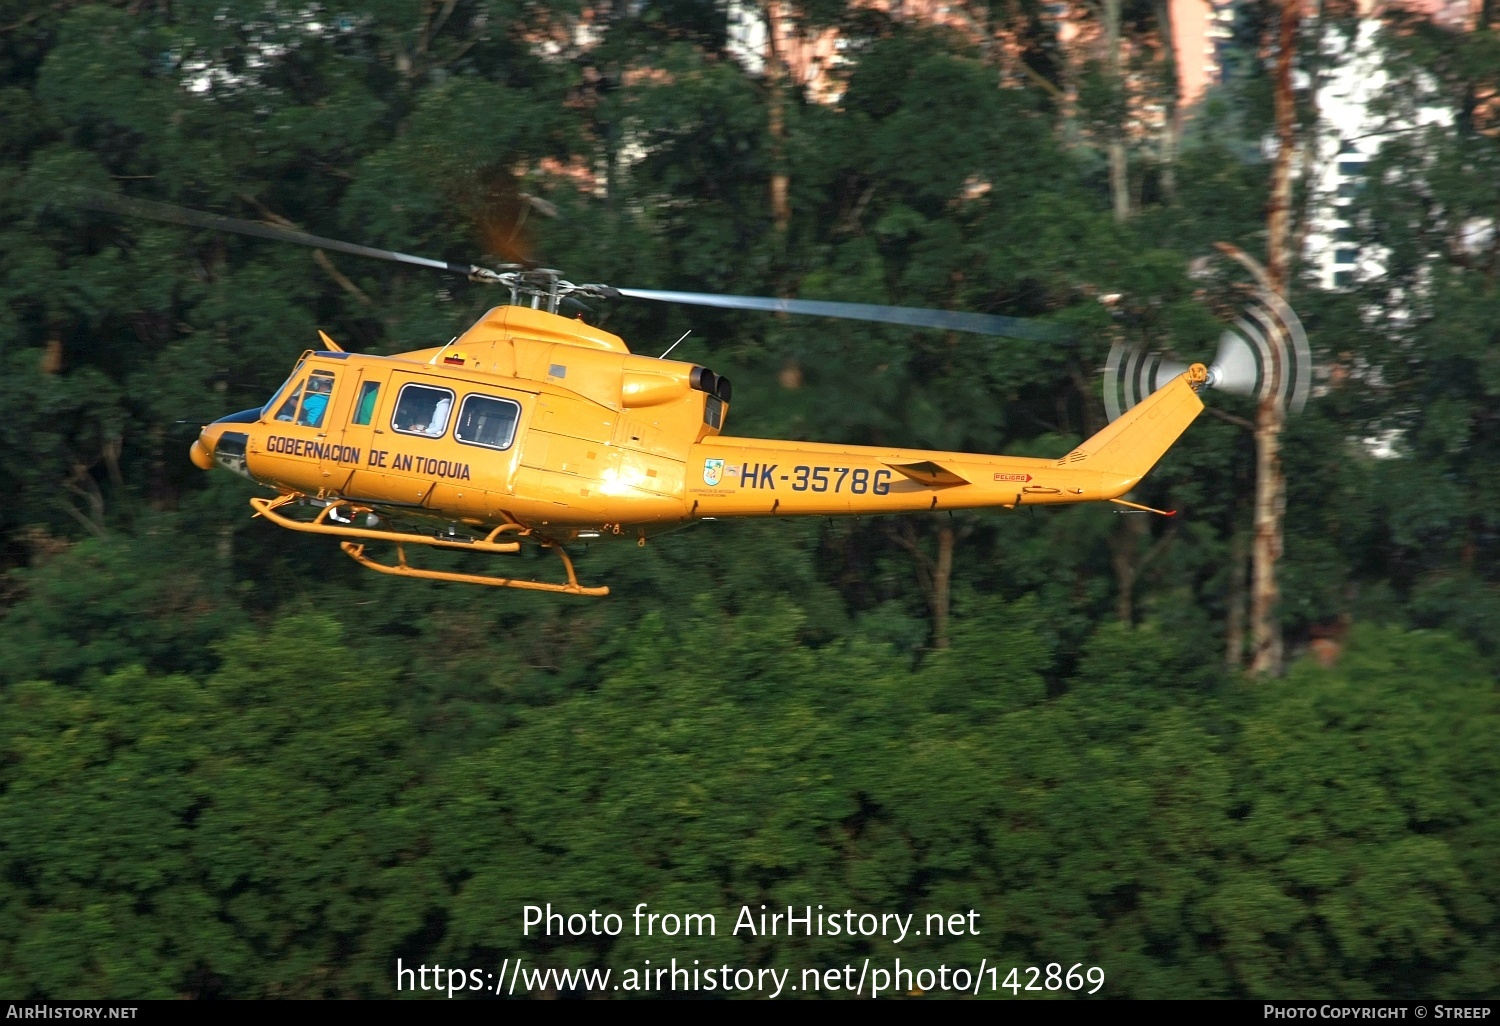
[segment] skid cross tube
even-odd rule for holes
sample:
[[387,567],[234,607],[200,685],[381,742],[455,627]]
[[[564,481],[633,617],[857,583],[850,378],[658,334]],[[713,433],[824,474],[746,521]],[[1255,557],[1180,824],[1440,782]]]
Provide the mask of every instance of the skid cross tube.
[[[327,523],[327,519],[335,508],[345,504],[331,503],[322,509],[312,521],[295,520],[279,512],[279,508],[294,501],[299,496],[284,496],[278,499],[252,498],[248,501],[257,513],[278,526],[291,530],[339,537],[426,545],[499,554],[514,554],[520,550],[520,541],[496,541],[500,535],[508,530],[520,530],[517,525],[505,524],[492,530],[483,540],[372,529]],[[347,508],[360,515],[374,512],[367,507],[348,503]]]
[[[589,596],[603,596],[609,593],[608,586],[592,587],[580,585],[570,556],[558,544],[543,541],[541,546],[555,551],[563,563],[567,577],[566,584],[520,580],[515,578],[424,569],[408,565],[404,546],[410,544],[495,554],[513,554],[519,551],[521,542],[496,540],[508,532],[530,533],[518,523],[506,523],[494,528],[482,539],[360,528],[327,522],[337,508],[348,509],[353,516],[374,513],[370,507],[351,503],[330,502],[310,521],[295,520],[280,512],[280,508],[306,497],[293,492],[273,499],[256,497],[249,500],[257,515],[290,530],[359,540],[341,542],[342,550],[362,565],[382,573],[435,580]],[[365,541],[390,541],[396,545],[397,561],[395,565],[381,563],[365,555]]]

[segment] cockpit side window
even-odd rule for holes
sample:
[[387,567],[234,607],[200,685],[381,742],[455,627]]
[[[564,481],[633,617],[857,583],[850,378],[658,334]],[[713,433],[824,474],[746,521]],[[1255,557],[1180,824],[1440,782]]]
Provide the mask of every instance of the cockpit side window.
[[307,382],[300,413],[296,422],[301,425],[316,428],[321,427],[333,389],[335,376],[331,371],[316,370],[312,372]]

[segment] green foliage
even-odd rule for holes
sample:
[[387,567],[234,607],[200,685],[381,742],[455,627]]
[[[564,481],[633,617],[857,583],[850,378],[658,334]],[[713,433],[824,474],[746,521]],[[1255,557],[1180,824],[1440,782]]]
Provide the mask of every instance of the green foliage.
[[1494,794],[1488,783],[1499,769],[1490,732],[1500,705],[1492,677],[1472,648],[1440,635],[1360,629],[1339,669],[1327,672],[1305,664],[1258,695],[1259,712],[1244,719],[1236,847],[1244,859],[1240,886],[1277,899],[1236,911],[1230,959],[1244,964],[1238,980],[1253,997],[1334,985],[1327,993],[1354,998],[1491,993],[1497,954],[1489,927],[1497,911],[1490,864]]
[[[527,708],[494,693],[515,715],[466,745],[425,745],[399,688],[324,616],[293,616],[218,644],[219,669],[201,679],[123,669],[80,689],[44,683],[12,685],[0,699],[0,906],[12,910],[0,931],[1,989],[19,995],[377,995],[389,993],[394,958],[476,965],[520,954],[557,964],[626,967],[673,956],[797,968],[838,963],[869,952],[858,939],[748,937],[730,932],[740,905],[983,911],[979,938],[911,938],[901,952],[913,960],[1066,958],[1107,965],[1115,995],[1482,996],[1493,994],[1493,788],[1500,703],[1473,650],[1443,635],[1359,630],[1337,671],[1301,664],[1285,680],[1206,693],[1204,669],[1152,631],[1102,631],[1061,697],[1046,697],[1053,643],[1034,602],[972,607],[950,653],[915,672],[889,647],[858,638],[809,649],[806,614],[790,603],[726,618],[705,603],[676,627],[650,615],[629,633],[593,685]],[[711,940],[625,937],[607,944],[520,935],[524,904],[627,913],[643,900],[654,912],[715,912],[720,928]],[[467,723],[436,725],[457,740]]]
[[[0,985],[7,993],[168,997],[201,989],[286,996],[325,996],[372,988],[384,975],[381,951],[421,924],[404,918],[403,905],[420,897],[406,868],[409,839],[391,802],[413,771],[405,755],[414,740],[409,721],[392,714],[392,681],[341,644],[337,625],[325,618],[288,618],[264,636],[240,633],[220,646],[221,668],[203,680],[123,669],[80,690],[38,681],[8,688],[0,740],[6,767],[0,789],[0,831],[5,837],[5,906],[37,910],[9,923],[0,944],[9,950]],[[305,645],[322,653],[314,666],[301,655]]]
[[211,646],[229,631],[242,614],[223,591],[228,581],[212,562],[161,575],[149,572],[151,567],[169,560],[183,529],[180,522],[158,517],[137,537],[115,536],[85,540],[39,567],[11,572],[10,583],[18,592],[0,625],[0,683],[9,684],[37,678],[72,683],[141,662],[158,669],[201,671],[213,665]]

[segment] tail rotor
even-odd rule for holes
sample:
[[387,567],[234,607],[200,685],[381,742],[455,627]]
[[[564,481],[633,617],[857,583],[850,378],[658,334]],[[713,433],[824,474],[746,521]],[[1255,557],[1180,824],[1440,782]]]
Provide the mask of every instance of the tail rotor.
[[[1207,387],[1264,401],[1273,400],[1289,413],[1301,413],[1310,390],[1312,367],[1310,347],[1302,324],[1290,306],[1277,294],[1261,286],[1249,297],[1231,326],[1222,332],[1215,357],[1208,369]],[[1114,342],[1105,367],[1104,402],[1111,422],[1189,368],[1189,362],[1122,341]]]

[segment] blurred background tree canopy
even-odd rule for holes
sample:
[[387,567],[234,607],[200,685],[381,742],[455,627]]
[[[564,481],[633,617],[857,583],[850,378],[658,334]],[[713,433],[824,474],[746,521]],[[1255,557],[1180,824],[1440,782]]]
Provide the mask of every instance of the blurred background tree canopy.
[[[368,575],[328,546],[248,519],[248,482],[193,470],[185,453],[199,423],[263,402],[319,328],[359,352],[394,353],[447,340],[498,300],[493,291],[428,272],[76,209],[63,190],[83,185],[450,260],[535,258],[579,281],[981,310],[1064,322],[1078,341],[1057,345],[620,302],[589,317],[649,354],[693,328],[678,352],[735,378],[734,433],[1057,456],[1103,423],[1098,371],[1117,335],[1203,358],[1220,329],[1187,267],[1221,241],[1265,253],[1272,5],[1224,3],[1223,80],[1184,110],[1170,3],[924,3],[439,0],[296,4],[272,0],[0,0],[0,654],[0,996],[389,996],[396,960],[484,967],[514,954],[561,966],[627,966],[674,957],[793,968],[834,966],[874,950],[859,938],[523,939],[520,905],[731,914],[741,904],[982,913],[980,937],[912,939],[914,962],[1103,965],[1112,997],[1496,997],[1500,978],[1497,627],[1500,622],[1500,193],[1500,12],[1487,0],[1456,25],[1397,10],[1378,34],[1388,124],[1347,232],[1381,266],[1330,288],[1303,259],[1290,289],[1322,368],[1317,396],[1283,441],[1288,487],[1280,617],[1293,661],[1283,678],[1240,676],[1253,453],[1247,401],[1221,396],[1141,487],[1138,500],[1182,512],[1170,523],[1098,510],[813,522],[703,524],[651,544],[577,552],[586,574],[614,588],[606,601],[475,590]],[[1331,76],[1365,26],[1353,5],[1330,4],[1302,33],[1301,68]],[[1309,154],[1320,122],[1314,88],[1298,100]],[[1295,197],[1304,234],[1317,199],[1305,174]]]

